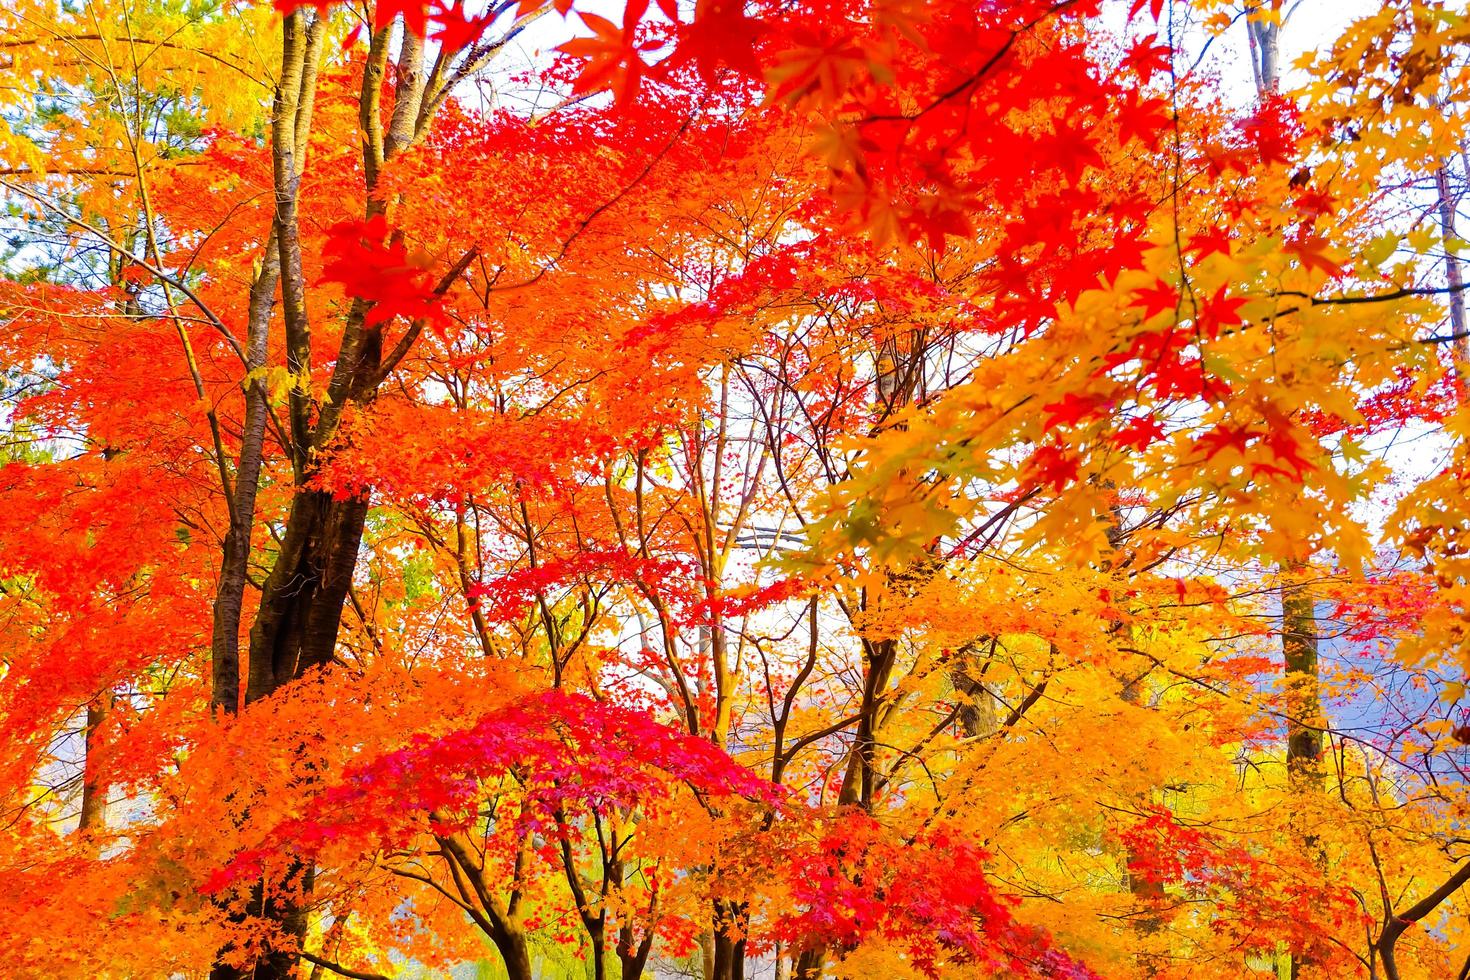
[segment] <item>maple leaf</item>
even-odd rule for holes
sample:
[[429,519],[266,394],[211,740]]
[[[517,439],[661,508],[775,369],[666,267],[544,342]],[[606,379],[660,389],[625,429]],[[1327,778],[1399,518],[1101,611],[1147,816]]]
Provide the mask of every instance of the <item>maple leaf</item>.
[[310,7],[323,14],[332,7],[339,0],[273,0],[273,7],[284,16],[304,7]]
[[1137,73],[1143,83],[1148,84],[1155,72],[1171,72],[1173,51],[1170,46],[1158,43],[1157,35],[1138,40],[1130,49],[1123,62],[1124,66]]
[[1283,247],[1286,252],[1296,257],[1304,269],[1319,269],[1334,279],[1344,273],[1343,267],[1332,257],[1332,246],[1322,235],[1310,234],[1286,242]]
[[766,23],[746,15],[746,0],[696,0],[693,21],[679,28],[675,64],[694,63],[706,79],[712,79],[722,65],[753,77],[760,76],[761,70],[756,53],[757,44],[768,29]]
[[1167,103],[1161,98],[1140,99],[1135,105],[1126,107],[1118,113],[1119,139],[1124,143],[1135,139],[1149,147],[1156,147],[1172,125],[1172,120]]
[[381,214],[365,221],[340,223],[329,229],[324,254],[323,281],[340,283],[349,295],[373,303],[369,323],[382,323],[397,316],[438,322],[443,308],[422,267],[410,260],[406,245],[395,237],[390,241],[386,221]]
[[420,37],[425,36],[427,19],[427,0],[373,0],[372,8],[373,26],[375,31],[391,25],[401,14],[406,29]]
[[1196,440],[1196,446],[1203,450],[1206,458],[1210,458],[1226,450],[1230,450],[1245,456],[1251,442],[1259,438],[1261,434],[1245,425],[1233,423],[1221,423],[1214,426]]
[[1326,191],[1313,189],[1298,192],[1294,197],[1294,202],[1299,211],[1308,216],[1323,215],[1330,214],[1337,200],[1336,196]]
[[437,30],[431,37],[448,51],[459,51],[478,41],[495,19],[495,11],[491,11],[476,17],[466,17],[464,0],[455,0],[447,4],[440,0],[435,0],[435,7],[430,19],[437,25]]
[[[764,75],[772,87],[772,96],[794,105],[807,96],[817,94],[826,104],[836,104],[869,66],[868,54],[861,46],[846,38],[836,41],[830,41],[814,33],[798,32],[777,61]],[[890,126],[888,140],[891,146],[907,137],[906,127]],[[857,138],[864,135],[852,123],[844,122],[845,127],[852,130]]]
[[1059,426],[1074,426],[1085,418],[1096,414],[1110,405],[1110,400],[1106,394],[1068,392],[1061,400],[1042,406],[1048,415],[1044,430],[1048,432]]
[[1229,385],[1221,379],[1212,376],[1206,371],[1204,363],[1199,358],[1170,356],[1159,359],[1153,371],[1153,386],[1156,393],[1162,399],[1180,398],[1185,399],[1202,398],[1217,401],[1224,399],[1229,394]]
[[1088,167],[1100,167],[1104,165],[1104,160],[1093,136],[1079,126],[1056,119],[1054,134],[1039,141],[1037,152],[1039,161],[1062,171],[1070,182],[1076,182]]
[[1162,280],[1157,280],[1153,286],[1136,290],[1132,294],[1135,300],[1132,305],[1143,309],[1143,319],[1147,320],[1163,312],[1177,310],[1180,300],[1180,294],[1178,288]]
[[1259,161],[1266,166],[1291,163],[1297,155],[1296,144],[1300,128],[1295,107],[1278,95],[1262,100],[1252,114],[1240,123],[1240,130],[1256,151]]
[[1132,19],[1147,5],[1149,9],[1150,17],[1156,22],[1160,19],[1166,0],[1132,0],[1128,13],[1128,19]]
[[638,41],[635,36],[648,0],[636,0],[625,7],[624,25],[620,28],[602,16],[586,11],[578,11],[578,15],[587,26],[593,28],[594,36],[589,38],[576,38],[561,45],[557,50],[587,62],[573,83],[574,92],[583,93],[611,89],[620,105],[631,104],[637,96],[648,67],[642,56],[644,52],[655,50],[660,46],[658,41]]
[[1121,448],[1143,450],[1163,437],[1163,426],[1158,420],[1151,417],[1142,417],[1131,420],[1129,424],[1109,437],[1114,444]]
[[1076,481],[1080,472],[1081,461],[1077,455],[1056,442],[1049,442],[1038,447],[1028,460],[1027,469],[1037,481],[1056,490],[1062,490]]
[[1200,260],[1212,254],[1219,254],[1229,257],[1231,253],[1231,235],[1223,228],[1215,227],[1190,237],[1186,250]]
[[1196,318],[1206,336],[1210,339],[1217,339],[1223,327],[1238,325],[1243,322],[1238,310],[1249,302],[1248,298],[1227,296],[1228,285],[1222,283],[1210,297],[1201,303]]

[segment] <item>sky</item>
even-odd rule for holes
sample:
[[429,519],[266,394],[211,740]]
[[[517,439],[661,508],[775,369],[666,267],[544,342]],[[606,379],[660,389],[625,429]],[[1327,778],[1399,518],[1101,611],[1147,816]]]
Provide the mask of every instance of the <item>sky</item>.
[[[1376,11],[1382,5],[1375,0],[1287,0],[1288,15],[1281,33],[1281,60],[1284,87],[1289,89],[1301,76],[1290,68],[1291,64],[1303,54],[1323,48],[1332,42],[1352,20]],[[1254,94],[1246,29],[1242,20],[1211,45],[1211,57],[1219,65],[1222,78],[1234,96],[1248,98]]]

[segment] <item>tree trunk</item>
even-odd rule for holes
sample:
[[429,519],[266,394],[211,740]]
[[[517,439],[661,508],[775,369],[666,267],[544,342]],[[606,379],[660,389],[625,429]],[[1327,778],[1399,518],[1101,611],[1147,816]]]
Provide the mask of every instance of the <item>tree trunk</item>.
[[[1321,789],[1319,762],[1322,749],[1322,729],[1317,727],[1320,712],[1316,622],[1311,597],[1298,586],[1285,581],[1281,589],[1284,677],[1287,699],[1287,768],[1289,784],[1298,789]],[[1278,92],[1280,23],[1262,18],[1247,20],[1253,71],[1258,97],[1263,99]],[[1289,976],[1296,980],[1303,964],[1296,955],[1289,957]],[[1305,850],[1317,851],[1316,838],[1301,830],[1301,842]],[[1286,576],[1294,576],[1302,566],[1294,565],[1282,569]],[[1254,13],[1258,5],[1247,6],[1247,13]]]
[[498,930],[492,939],[502,958],[508,980],[535,980],[525,934],[519,931]]
[[[1154,911],[1161,907],[1166,897],[1163,882],[1133,873],[1131,869],[1138,861],[1140,855],[1130,846],[1125,851],[1125,863],[1129,869],[1126,875],[1130,894],[1141,914],[1134,921],[1135,930],[1142,936],[1152,936],[1162,928],[1162,921]],[[1135,678],[1125,683],[1120,693],[1122,700],[1129,704],[1138,705],[1142,703],[1142,678]],[[1159,965],[1151,955],[1143,953],[1137,957],[1139,967],[1145,976],[1151,977],[1159,972]]]
[[233,713],[238,711],[240,696],[239,638],[248,564],[255,521],[255,507],[263,459],[264,436],[269,408],[265,379],[257,374],[267,363],[269,328],[279,276],[279,254],[276,244],[277,228],[273,221],[261,267],[251,291],[248,313],[246,410],[230,512],[230,524],[224,542],[220,576],[213,607],[211,708],[216,712]]
[[78,830],[85,833],[105,828],[107,794],[108,790],[100,775],[95,757],[99,739],[99,728],[105,720],[110,706],[110,694],[104,692],[87,705],[84,735],[84,753],[82,791]]
[[[259,272],[251,288],[248,311],[247,372],[265,366],[275,291],[280,290],[285,317],[289,367],[299,375],[309,369],[309,333],[305,318],[305,282],[297,219],[297,201],[326,21],[298,9],[282,18],[282,65],[272,105],[271,136],[275,214]],[[328,627],[331,635],[320,663],[331,657],[345,587],[335,609],[326,609],[332,591],[309,578],[313,574],[331,585],[338,582],[340,558],[331,547],[350,537],[353,562],[358,540],[346,529],[322,526],[320,494],[308,491],[294,497],[284,546],[268,578],[261,609],[251,631],[246,704],[270,694],[305,669],[305,656],[318,656]],[[263,378],[247,376],[246,414],[225,542],[216,594],[211,645],[212,709],[227,714],[238,711],[240,690],[239,631],[262,464],[264,431],[269,410]],[[266,919],[289,941],[283,947],[266,950],[251,964],[237,968],[223,962],[230,949],[223,950],[211,973],[212,980],[283,980],[296,975],[297,949],[307,930],[305,898],[310,892],[315,869],[303,861],[282,880],[258,882],[244,908],[229,912],[232,920]],[[295,471],[300,483],[309,444],[302,387],[293,384],[290,403]]]
[[877,739],[881,720],[878,715],[880,702],[889,686],[898,651],[896,639],[888,638],[865,644],[865,667],[864,686],[855,737],[853,753],[854,766],[850,767],[849,774],[855,776],[855,786],[843,787],[850,799],[840,799],[844,803],[854,803],[871,812],[876,784]]
[[[1286,581],[1281,587],[1282,623],[1282,644],[1285,668],[1287,717],[1287,764],[1289,779],[1300,788],[1318,788],[1321,782],[1320,761],[1323,749],[1323,732],[1321,720],[1318,637],[1314,605],[1311,595],[1300,582]],[[1295,564],[1288,574],[1295,579],[1302,574],[1304,566]]]
[[701,974],[702,980],[713,980],[715,971],[714,946],[713,932],[704,932],[699,935],[698,940],[700,948],[701,966]]
[[[1143,938],[1159,933],[1163,923],[1157,912],[1167,897],[1163,883],[1134,873],[1132,868],[1139,863],[1140,854],[1130,844],[1124,851],[1127,885],[1137,911],[1137,918],[1133,920],[1134,930]],[[1122,548],[1128,537],[1122,509],[1115,501],[1109,510],[1109,520],[1105,532],[1108,543],[1114,554],[1103,566],[1105,571],[1112,571],[1116,566],[1117,551]],[[1148,670],[1138,676],[1119,678],[1122,682],[1118,697],[1127,705],[1144,706],[1144,683],[1148,675]],[[1160,968],[1154,956],[1146,950],[1140,950],[1135,956],[1139,968],[1147,978],[1156,975]],[[1108,631],[1110,636],[1127,644],[1132,638],[1131,626],[1121,621],[1113,624]],[[1140,802],[1151,805],[1153,794],[1150,790]],[[1105,485],[1110,492],[1116,493],[1116,486],[1110,481]]]
[[[269,407],[264,379],[256,372],[265,366],[277,290],[292,383],[288,399],[288,443],[296,487],[277,556],[262,588],[261,604],[250,629],[243,702],[247,704],[266,698],[313,669],[331,663],[370,504],[366,493],[345,500],[308,487],[317,460],[336,435],[347,406],[370,404],[388,371],[408,350],[424,324],[416,320],[384,362],[381,326],[368,326],[369,303],[355,299],[346,313],[325,399],[314,399],[310,383],[313,352],[306,272],[298,219],[299,196],[310,140],[315,96],[327,24],[326,14],[298,9],[283,16],[281,65],[272,103],[270,142],[275,213],[259,271],[252,286],[248,311],[246,410],[233,490],[226,486],[230,516],[215,599],[212,644],[212,708],[221,715],[237,712],[241,702],[240,629]],[[362,212],[369,217],[384,213],[388,204],[376,190],[381,166],[419,138],[451,88],[500,49],[494,45],[449,75],[439,74],[453,62],[437,63],[433,77],[424,75],[424,44],[404,28],[395,73],[395,98],[390,128],[384,132],[382,93],[394,25],[384,25],[373,31],[358,97],[365,181]],[[299,943],[307,928],[304,897],[310,894],[314,868],[303,861],[296,888],[285,888],[281,882],[261,882],[245,909],[232,912],[234,919],[264,918]],[[296,950],[270,951],[245,971],[218,964],[212,975],[218,980],[249,976],[258,980],[295,975]],[[525,936],[513,922],[494,937],[512,978],[530,980],[531,970]],[[442,294],[472,261],[472,251],[448,272],[435,293]]]
[[[310,892],[313,872],[309,866],[297,865],[281,882],[256,882],[242,915],[232,916],[237,922],[249,918],[264,918],[276,923],[286,935],[303,939],[307,930],[307,913],[302,903],[294,900],[293,878],[305,874],[300,890],[304,894]],[[269,949],[256,958],[253,963],[238,968],[217,960],[210,973],[210,980],[293,980],[297,977],[298,947]]]
[[825,950],[821,949],[805,950],[796,959],[792,975],[792,980],[820,980],[825,966]]
[[[1295,564],[1288,572],[1289,579],[1281,586],[1282,626],[1281,630],[1286,692],[1287,738],[1286,760],[1289,785],[1297,793],[1321,792],[1323,781],[1321,759],[1323,748],[1323,730],[1321,726],[1320,687],[1317,626],[1313,600],[1302,584],[1289,580],[1300,576],[1304,566]],[[1320,866],[1324,860],[1317,835],[1301,824],[1300,807],[1294,805],[1292,816],[1300,846]],[[1304,964],[1310,961],[1291,954],[1289,972],[1291,980],[1297,980]]]
[[1277,92],[1279,83],[1279,42],[1280,26],[1276,21],[1263,18],[1258,19],[1250,16],[1260,9],[1260,4],[1250,2],[1247,6],[1247,26],[1254,81],[1259,95]]
[[1446,255],[1446,284],[1450,291],[1446,298],[1451,324],[1453,339],[1451,343],[1452,357],[1456,373],[1457,388],[1462,402],[1470,393],[1470,380],[1466,376],[1466,369],[1470,362],[1470,333],[1467,329],[1467,319],[1462,291],[1465,285],[1461,261],[1455,249],[1458,236],[1456,228],[1456,199],[1451,187],[1447,161],[1442,161],[1435,173],[1439,222]]
[[949,672],[950,680],[957,694],[961,696],[958,719],[965,738],[975,738],[989,735],[997,731],[999,720],[996,709],[996,700],[986,688],[982,680],[989,658],[983,665],[974,648],[988,645],[993,654],[996,644],[993,639],[983,638],[956,654],[956,662]]
[[648,928],[641,940],[635,942],[635,936],[632,924],[625,921],[620,929],[616,952],[621,964],[621,980],[639,980],[643,975],[651,949],[654,936],[652,921],[648,924]]
[[715,900],[714,905],[714,920],[713,959],[711,980],[744,980],[744,971],[746,942],[744,934],[748,920],[747,907],[742,903]]
[[308,671],[332,661],[343,607],[351,582],[368,510],[367,497],[336,500],[331,494],[313,490],[298,492],[293,500],[278,558],[264,585],[260,608],[251,631],[246,704],[267,696]]

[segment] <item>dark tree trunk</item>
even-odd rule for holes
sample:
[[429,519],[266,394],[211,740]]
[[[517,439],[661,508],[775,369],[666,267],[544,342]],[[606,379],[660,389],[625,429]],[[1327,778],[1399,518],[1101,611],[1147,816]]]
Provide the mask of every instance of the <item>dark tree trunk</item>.
[[[983,677],[990,658],[981,664],[981,658],[971,649],[959,653],[949,675],[956,692],[964,698],[960,700],[958,720],[966,738],[974,738],[991,735],[997,730],[999,722],[996,709],[996,701],[983,682]],[[993,653],[996,646],[996,641],[983,639],[971,645],[974,649],[987,645]]]
[[535,980],[532,969],[528,946],[525,935],[519,932],[499,931],[491,937],[501,955],[508,980]]
[[264,585],[260,608],[251,631],[247,704],[267,696],[308,671],[332,661],[341,617],[361,541],[369,504],[365,496],[340,501],[327,492],[299,491],[293,500],[279,556]]
[[744,933],[747,922],[747,910],[744,904],[717,900],[714,904],[714,939],[712,980],[744,980],[746,942]]
[[797,957],[793,971],[792,980],[820,980],[825,964],[825,951],[821,949],[806,950]]
[[[233,921],[242,922],[249,918],[265,918],[277,923],[287,935],[304,938],[308,925],[306,909],[296,898],[295,877],[304,871],[299,865],[282,883],[271,883],[269,890],[264,882],[255,884],[243,912],[232,916]],[[297,976],[298,955],[295,947],[269,950],[244,967],[236,967],[217,961],[210,972],[210,980],[294,980]],[[306,880],[299,886],[302,894],[310,892],[312,872],[309,867],[304,870]]]
[[[1133,926],[1140,935],[1147,936],[1157,933],[1163,925],[1158,913],[1166,898],[1164,886],[1161,881],[1136,873],[1132,869],[1139,864],[1143,857],[1130,846],[1125,851],[1126,876],[1129,891],[1139,912]],[[1120,693],[1123,701],[1138,706],[1143,703],[1142,678],[1134,678],[1125,683]],[[1151,977],[1159,973],[1159,966],[1154,957],[1141,953],[1137,958],[1139,966],[1145,976]]]
[[[327,24],[325,14],[295,10],[282,17],[281,68],[274,93],[270,138],[274,199],[272,227],[249,299],[247,350],[246,411],[234,484],[222,473],[230,514],[215,599],[212,644],[212,708],[221,715],[237,712],[241,701],[240,633],[269,405],[264,380],[255,372],[266,366],[272,318],[278,307],[284,327],[286,363],[292,374],[285,436],[296,487],[277,555],[263,585],[260,606],[250,630],[243,701],[247,704],[269,697],[313,669],[331,663],[369,509],[368,493],[342,498],[307,487],[322,453],[332,444],[347,406],[370,404],[385,377],[410,348],[425,322],[415,320],[385,359],[381,326],[368,326],[369,303],[355,299],[345,316],[325,399],[317,400],[300,380],[311,377],[313,355],[309,292],[298,217],[299,194],[310,143],[314,101]],[[497,47],[454,69],[452,60],[437,62],[432,76],[424,75],[424,44],[405,30],[396,67],[396,94],[390,130],[383,131],[382,85],[395,28],[388,24],[373,31],[358,97],[365,181],[363,209],[367,217],[384,213],[388,204],[376,190],[381,165],[418,139],[451,89],[486,62]],[[260,980],[293,976],[298,956],[290,940],[304,938],[314,868],[303,859],[296,884],[262,881],[249,901],[229,914],[237,921],[263,918],[277,926],[287,939],[285,951],[270,951],[244,971],[219,964],[211,974],[217,980],[250,977]],[[524,934],[513,929],[494,936],[512,979],[531,980],[530,960]],[[434,292],[441,296],[473,259],[473,250],[451,268]]]
[[105,825],[105,813],[107,794],[107,787],[100,774],[96,759],[99,740],[99,729],[105,720],[110,706],[110,695],[104,692],[87,705],[84,735],[84,753],[82,791],[78,829],[84,832],[102,829]]
[[[253,376],[246,387],[246,410],[230,512],[230,523],[224,542],[220,576],[213,608],[211,709],[230,714],[238,710],[240,694],[239,636],[251,543],[254,529],[256,501],[263,459],[264,436],[269,409],[268,394],[263,377]],[[275,243],[277,230],[273,221],[261,269],[253,285],[249,301],[246,363],[247,377],[266,366],[269,329],[279,277],[279,253]]]
[[651,949],[654,936],[651,921],[648,928],[642,939],[636,942],[633,928],[630,922],[625,924],[620,929],[617,947],[617,953],[621,966],[621,980],[639,980],[643,975]]
[[[1320,759],[1323,749],[1323,731],[1320,721],[1320,705],[1317,625],[1312,597],[1302,584],[1290,582],[1282,586],[1282,642],[1287,687],[1288,727],[1287,761],[1289,775],[1294,784],[1307,789],[1321,783]],[[1293,575],[1300,575],[1300,568],[1293,570]]]

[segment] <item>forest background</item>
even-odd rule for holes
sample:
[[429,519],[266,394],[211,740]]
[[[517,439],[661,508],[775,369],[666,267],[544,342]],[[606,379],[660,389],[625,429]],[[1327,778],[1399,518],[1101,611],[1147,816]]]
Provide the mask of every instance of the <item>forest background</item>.
[[763,0],[232,2],[213,0],[12,0],[1,13],[0,494],[0,973],[8,977],[697,977],[1470,978],[1470,714],[1466,714],[1470,337],[1461,296],[1470,20],[1458,5],[1402,0],[1353,7],[1216,0]]

